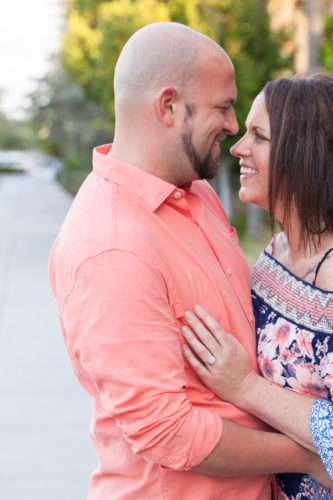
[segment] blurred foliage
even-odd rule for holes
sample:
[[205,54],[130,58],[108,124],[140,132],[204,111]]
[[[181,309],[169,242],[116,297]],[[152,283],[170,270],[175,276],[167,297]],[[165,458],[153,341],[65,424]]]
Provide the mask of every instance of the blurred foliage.
[[22,168],[20,168],[10,165],[5,165],[1,164],[0,167],[0,174],[25,174],[26,172],[26,170]]
[[[121,50],[128,38],[138,29],[147,24],[160,21],[171,21],[183,23],[209,36],[226,49],[234,63],[239,94],[235,108],[240,125],[240,134],[244,132],[244,123],[254,97],[266,82],[292,66],[291,59],[282,58],[280,48],[286,39],[286,34],[271,34],[265,0],[175,0],[67,0],[68,23],[63,39],[61,59],[54,60],[52,69],[39,83],[38,91],[31,95],[30,117],[32,121],[34,134],[39,146],[46,152],[61,157],[65,162],[65,168],[61,174],[61,179],[73,193],[91,168],[91,153],[94,145],[112,141],[113,136],[114,112],[113,78],[115,65]],[[226,141],[224,147],[227,152],[235,138]]]
[[[31,146],[31,137],[29,129],[26,123],[18,120],[10,119],[0,110],[0,149],[5,150],[15,150],[26,149]],[[0,95],[0,106],[1,104],[1,93]]]
[[277,76],[279,72],[291,67],[292,61],[281,56],[280,48],[287,38],[283,33],[274,34],[270,32],[268,15],[265,0],[114,0],[110,1],[92,0],[74,0],[69,13],[68,27],[63,44],[63,60],[73,78],[82,86],[86,95],[100,103],[109,114],[111,123],[114,123],[114,107],[113,80],[114,68],[121,49],[129,37],[139,28],[149,23],[161,21],[171,21],[183,23],[209,36],[222,46],[229,54],[235,66],[237,83],[239,94],[236,110],[241,127],[240,134],[244,131],[243,125],[253,99],[267,81]]
[[87,100],[81,87],[69,79],[59,58],[54,58],[52,68],[44,78],[40,80],[37,90],[30,95],[31,104],[29,110],[30,119],[36,143],[43,151],[49,154],[58,156],[64,160],[64,170],[59,174],[60,180],[72,193],[76,192],[79,186],[91,168],[91,160],[92,150],[95,145],[111,141],[111,129],[108,122],[108,118],[99,105],[94,102]]
[[325,39],[323,45],[321,46],[321,50],[320,54],[321,58],[321,62],[323,66],[327,72],[333,74],[333,16],[327,16],[325,22]]

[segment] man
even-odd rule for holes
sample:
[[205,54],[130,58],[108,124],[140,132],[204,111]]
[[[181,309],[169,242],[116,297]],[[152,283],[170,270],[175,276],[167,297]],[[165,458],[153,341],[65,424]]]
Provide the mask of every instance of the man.
[[229,134],[237,134],[238,126],[232,105],[237,97],[233,66],[227,54],[210,39],[182,25],[174,23],[156,23],[139,30],[126,44],[118,61],[115,73],[116,130],[113,145],[94,149],[93,170],[84,183],[74,202],[53,248],[50,261],[50,278],[58,306],[66,345],[75,371],[82,385],[95,398],[91,436],[100,464],[91,477],[88,500],[142,499],[203,500],[224,499],[270,499],[270,473],[281,471],[321,472],[317,458],[284,436],[266,431],[262,423],[232,405],[218,399],[201,383],[183,357],[180,329],[184,322],[184,312],[199,303],[220,320],[226,331],[236,331],[256,367],[254,326],[250,300],[250,279],[248,267],[238,246],[237,238],[214,192],[203,178],[213,177],[218,171],[219,144]]

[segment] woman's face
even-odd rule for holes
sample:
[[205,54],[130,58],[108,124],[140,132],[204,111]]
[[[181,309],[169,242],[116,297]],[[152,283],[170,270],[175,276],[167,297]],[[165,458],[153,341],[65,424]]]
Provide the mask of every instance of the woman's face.
[[240,186],[239,196],[240,200],[246,203],[252,203],[268,210],[268,190],[269,168],[270,142],[270,126],[269,117],[265,103],[264,93],[262,91],[255,99],[247,118],[246,123],[247,132],[230,150],[232,155],[240,158]]

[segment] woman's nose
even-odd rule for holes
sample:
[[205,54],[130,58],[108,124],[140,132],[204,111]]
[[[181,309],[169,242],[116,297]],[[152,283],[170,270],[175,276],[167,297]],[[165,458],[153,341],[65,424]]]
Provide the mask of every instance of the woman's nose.
[[230,152],[233,156],[237,157],[246,156],[250,154],[250,149],[246,143],[245,136],[243,136],[239,141],[230,148]]

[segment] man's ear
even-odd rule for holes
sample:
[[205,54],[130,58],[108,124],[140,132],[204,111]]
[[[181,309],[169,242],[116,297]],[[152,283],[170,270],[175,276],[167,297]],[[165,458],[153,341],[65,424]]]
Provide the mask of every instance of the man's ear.
[[156,106],[157,114],[159,118],[163,123],[166,127],[170,127],[174,124],[176,109],[180,97],[176,89],[172,86],[168,86],[161,89],[156,96]]

